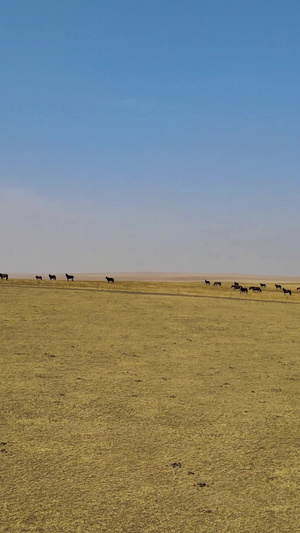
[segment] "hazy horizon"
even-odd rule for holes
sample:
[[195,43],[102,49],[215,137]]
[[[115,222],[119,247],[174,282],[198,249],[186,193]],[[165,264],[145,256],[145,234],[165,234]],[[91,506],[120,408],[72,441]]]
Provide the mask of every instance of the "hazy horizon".
[[[74,275],[74,281],[106,281],[106,275],[114,277],[115,282],[126,281],[133,281],[142,282],[146,281],[159,282],[195,282],[204,283],[205,278],[212,282],[217,281],[228,282],[232,282],[236,280],[240,282],[251,282],[258,281],[270,283],[284,282],[287,283],[300,283],[300,275],[296,276],[282,276],[239,273],[201,273],[173,272],[111,272],[85,273],[67,272]],[[10,273],[9,279],[35,279],[36,273]],[[65,281],[65,273],[54,271],[50,274],[55,274],[58,281],[61,280]],[[43,280],[49,281],[48,273],[44,272],[37,273],[43,277]]]
[[1,57],[2,61],[0,157],[0,204],[1,272],[187,272],[236,272],[280,276],[297,276],[300,259],[299,99],[300,75],[298,66],[300,50],[299,27],[300,4],[296,1],[247,0],[242,2],[155,0],[147,4],[137,0],[100,2],[93,0],[54,0],[48,4],[5,0],[2,5]]

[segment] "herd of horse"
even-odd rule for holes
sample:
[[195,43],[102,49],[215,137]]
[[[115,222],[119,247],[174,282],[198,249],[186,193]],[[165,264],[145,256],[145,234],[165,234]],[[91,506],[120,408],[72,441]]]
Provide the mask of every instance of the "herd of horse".
[[[74,281],[74,275],[68,275],[66,272],[65,276],[67,281]],[[49,274],[49,280],[52,281],[56,281],[56,275]],[[41,281],[43,280],[42,276],[38,275],[35,276],[35,277],[37,281]]]
[[[263,288],[267,288],[267,285],[264,283],[260,283],[259,286],[252,286],[248,288],[242,286],[238,282],[234,281],[230,288],[233,290],[238,290],[242,294],[246,294],[250,291],[257,293],[261,293]],[[292,295],[292,291],[283,287],[279,284],[275,284],[276,290],[282,290],[285,295]],[[74,281],[74,275],[70,275],[65,272],[66,281]],[[0,273],[0,279],[8,281],[8,274],[4,273]],[[57,279],[56,275],[52,274],[49,274],[49,281],[56,281]],[[106,276],[107,283],[114,283],[114,278]],[[220,286],[223,284],[219,281],[214,281],[213,286]],[[42,281],[43,277],[37,274],[35,277],[37,281]],[[205,279],[205,285],[210,285],[211,283],[210,281]],[[300,291],[300,287],[297,287],[297,291]]]
[[[66,273],[65,274],[66,280],[69,281],[74,281],[74,275],[70,275]],[[50,281],[56,281],[56,275],[49,274],[49,277]],[[114,282],[114,278],[112,277],[108,277],[106,276],[107,283]],[[41,281],[43,280],[42,276],[38,275],[35,276],[35,277],[37,281]],[[1,277],[1,273],[0,275]]]
[[[250,291],[258,293],[261,293],[263,288],[267,288],[267,285],[261,282],[259,286],[252,286],[248,288],[244,287],[237,282],[235,280],[231,286],[231,289],[235,290],[239,290],[241,294],[247,294],[249,290]],[[282,290],[285,295],[292,295],[291,289],[287,289],[283,287],[279,284],[275,284],[275,288],[278,289]],[[214,281],[213,286],[221,286],[221,282]],[[210,281],[205,279],[205,284],[210,286],[211,282]],[[300,287],[297,287],[297,291],[300,290]]]
[[[74,275],[70,275],[66,273],[65,274],[66,280],[69,281],[74,281]],[[0,279],[4,280],[8,280],[8,274],[6,274],[0,273]],[[49,274],[49,280],[52,281],[56,281],[57,279],[56,275],[52,274]],[[35,277],[37,281],[42,281],[43,279],[44,278],[40,275],[36,275]],[[114,278],[110,277],[106,277],[107,282],[114,282]]]

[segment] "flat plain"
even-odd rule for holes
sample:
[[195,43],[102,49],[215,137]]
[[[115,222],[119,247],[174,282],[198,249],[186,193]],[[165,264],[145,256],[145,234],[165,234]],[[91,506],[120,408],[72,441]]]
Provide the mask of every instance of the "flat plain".
[[0,532],[20,532],[195,533],[220,533],[297,532],[300,528],[299,495],[299,431],[300,399],[299,333],[300,295],[293,284],[287,285],[293,296],[285,296],[271,284],[260,294],[241,295],[232,290],[229,282],[217,287],[188,282],[79,282],[14,280],[0,283],[1,337],[1,415],[0,438],[1,509]]

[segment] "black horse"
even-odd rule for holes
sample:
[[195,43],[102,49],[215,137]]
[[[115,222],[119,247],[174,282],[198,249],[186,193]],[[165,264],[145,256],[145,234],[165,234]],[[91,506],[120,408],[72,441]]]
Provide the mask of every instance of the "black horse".
[[231,287],[232,289],[239,290],[240,289],[240,285],[239,284],[235,282]]
[[213,285],[214,286],[221,286],[221,282],[215,281]]
[[247,294],[248,293],[248,289],[244,287],[240,286],[239,290],[240,288],[240,291],[241,295],[242,293]]
[[266,284],[262,283],[260,283],[260,287],[262,288],[266,288],[267,287]]
[[292,295],[292,294],[291,290],[283,288],[282,289],[284,294],[287,294]]
[[262,292],[262,291],[261,287],[253,286],[252,286],[248,289],[251,290],[254,292]]
[[280,289],[281,291],[282,287],[280,284],[275,284],[275,288],[278,289]]
[[210,281],[205,279],[205,283],[206,285],[210,285]]
[[0,273],[0,278],[3,279],[8,280],[8,274],[6,274]]
[[111,282],[114,283],[114,278],[112,277],[107,277],[106,275],[106,279],[109,284]]
[[42,280],[43,279],[42,276],[39,276],[37,275],[35,276],[36,280]]
[[49,274],[49,279],[52,280],[56,280],[56,275],[53,275]]
[[66,280],[69,281],[74,281],[74,275],[68,275],[66,272],[65,277],[66,275]]

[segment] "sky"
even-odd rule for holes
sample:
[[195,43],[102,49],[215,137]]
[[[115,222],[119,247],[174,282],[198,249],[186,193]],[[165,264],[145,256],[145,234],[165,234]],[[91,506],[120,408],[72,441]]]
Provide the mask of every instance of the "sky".
[[0,26],[1,81],[0,86],[0,218],[1,272],[15,273],[64,272],[80,273],[157,271],[296,275],[300,274],[300,158],[299,154],[300,126],[300,0],[52,0],[46,3],[39,0],[2,0]]

